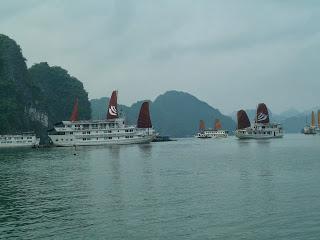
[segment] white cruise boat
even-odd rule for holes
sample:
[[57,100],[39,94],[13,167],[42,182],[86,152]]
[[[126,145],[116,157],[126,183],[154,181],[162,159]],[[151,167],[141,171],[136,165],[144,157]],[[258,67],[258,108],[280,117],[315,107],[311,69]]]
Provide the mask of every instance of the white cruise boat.
[[133,125],[126,125],[124,119],[118,116],[117,95],[117,91],[113,91],[110,101],[106,119],[104,120],[96,120],[78,121],[78,108],[76,102],[70,121],[65,121],[55,124],[54,128],[48,131],[49,138],[55,146],[75,146],[98,145],[132,144],[143,143],[150,143],[156,136],[156,132],[152,127],[149,110],[149,102],[144,102],[141,107],[137,124],[137,126]]
[[205,124],[203,120],[200,120],[200,124],[199,131],[196,135],[197,138],[224,138],[228,137],[228,131],[222,129],[222,127],[221,123],[219,119],[216,119],[214,129],[205,129]]
[[238,125],[234,135],[240,139],[262,139],[275,138],[279,138],[283,137],[283,130],[281,125],[276,123],[270,123],[268,110],[265,103],[259,104],[257,109],[255,122],[251,125],[250,121],[245,111],[243,110],[238,111],[237,116]]
[[0,148],[9,147],[35,147],[39,146],[40,138],[37,138],[35,134],[33,133],[24,133],[22,134],[4,135],[0,135]]
[[318,110],[317,115],[318,124],[316,128],[315,127],[316,134],[320,134],[320,110]]
[[[319,133],[319,124],[317,129],[316,127],[315,124],[315,116],[314,111],[312,111],[311,118],[311,125],[308,125],[307,122],[308,122],[306,117],[306,125],[303,129],[303,133],[306,135],[313,135],[317,134],[318,131]],[[318,124],[319,122],[319,111],[318,113]]]

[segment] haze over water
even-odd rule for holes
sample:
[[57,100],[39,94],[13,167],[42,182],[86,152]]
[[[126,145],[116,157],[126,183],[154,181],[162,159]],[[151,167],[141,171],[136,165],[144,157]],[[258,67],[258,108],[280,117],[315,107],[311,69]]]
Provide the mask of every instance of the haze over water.
[[232,137],[217,140],[181,139],[175,142],[109,147],[88,147],[78,148],[75,157],[73,148],[29,149],[12,150],[8,149],[0,149],[0,238],[7,239],[202,239],[318,239],[320,235],[320,190],[319,186],[320,178],[320,136],[287,135],[282,139],[264,140],[238,140]]

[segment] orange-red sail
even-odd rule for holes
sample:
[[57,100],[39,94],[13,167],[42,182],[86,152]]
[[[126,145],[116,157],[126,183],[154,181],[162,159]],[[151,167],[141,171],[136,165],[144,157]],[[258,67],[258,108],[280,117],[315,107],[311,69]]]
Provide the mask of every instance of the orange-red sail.
[[315,127],[315,115],[314,111],[312,111],[311,122],[311,127]]
[[205,124],[204,120],[200,120],[199,129],[201,131],[205,130]]
[[216,119],[215,122],[214,130],[218,130],[222,128],[222,125],[219,119]]
[[107,119],[110,120],[108,119],[113,119],[118,118],[118,114],[117,97],[117,91],[113,91],[110,99],[109,104],[107,115]]
[[137,123],[137,127],[140,128],[152,128],[152,125],[150,115],[149,106],[149,102],[143,102],[142,106],[141,106],[139,115]]
[[78,110],[78,98],[76,98],[72,113],[70,119],[71,123],[72,122],[78,121],[78,113],[79,115]]

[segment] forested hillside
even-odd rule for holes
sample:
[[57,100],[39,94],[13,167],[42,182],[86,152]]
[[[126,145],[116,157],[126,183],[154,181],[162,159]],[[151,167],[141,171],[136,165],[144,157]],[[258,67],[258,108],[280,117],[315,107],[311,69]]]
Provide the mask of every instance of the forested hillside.
[[30,115],[30,109],[38,109],[39,113],[43,111],[41,104],[43,99],[41,95],[40,90],[30,79],[28,76],[28,70],[25,62],[26,60],[23,56],[19,45],[14,41],[8,37],[0,34],[0,133],[13,133],[19,131],[26,131],[31,129],[34,124],[34,120]]
[[33,65],[29,70],[30,78],[33,83],[38,86],[44,99],[43,103],[47,112],[49,121],[49,125],[57,122],[63,120],[69,120],[73,107],[76,98],[78,98],[79,104],[79,119],[90,119],[91,113],[90,103],[88,99],[88,93],[84,89],[83,84],[77,78],[70,76],[68,72],[60,67],[51,67],[45,62]]
[[7,36],[0,34],[0,134],[7,134],[20,133],[26,131],[34,131],[42,137],[46,137],[46,129],[56,122],[63,120],[69,119],[75,99],[79,98],[79,115],[80,119],[90,119],[91,115],[91,110],[87,92],[84,90],[83,85],[77,78],[70,76],[68,72],[60,67],[51,67],[46,63],[41,63],[33,65],[30,69],[27,68],[26,61],[18,44]]

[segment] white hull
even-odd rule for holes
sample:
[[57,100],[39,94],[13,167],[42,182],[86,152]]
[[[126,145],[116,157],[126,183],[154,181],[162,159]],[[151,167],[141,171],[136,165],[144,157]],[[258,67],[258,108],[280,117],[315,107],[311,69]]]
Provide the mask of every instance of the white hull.
[[318,133],[319,135],[319,133],[315,127],[305,126],[303,130],[303,133],[306,135],[314,135]]
[[78,146],[107,145],[135,144],[144,143],[148,143],[155,139],[157,133],[151,128],[138,128],[135,126],[131,126],[125,125],[123,119],[118,118],[114,120],[86,121],[78,121],[76,122],[64,121],[56,125],[54,129],[50,130],[48,135],[52,142],[56,146],[61,146],[65,147]]
[[204,139],[209,138],[227,138],[228,136],[228,135],[227,131],[223,130],[205,130],[202,132],[197,134],[195,137]]
[[0,135],[0,148],[6,148],[25,147],[35,147],[39,146],[40,139],[38,137],[37,139],[35,135],[25,134],[21,134],[23,135]]
[[274,136],[273,135],[269,136],[271,135],[257,134],[248,134],[238,133],[236,130],[235,136],[239,138],[240,139],[267,139],[278,138],[282,138],[283,136],[283,134],[279,134]]
[[267,125],[261,124],[255,124],[252,126],[244,129],[236,130],[234,135],[240,139],[263,139],[282,138],[283,136],[283,131],[281,126],[276,124]]
[[96,140],[84,141],[80,139],[74,139],[73,137],[72,141],[70,141],[71,139],[66,140],[65,138],[62,142],[59,135],[49,135],[50,138],[55,146],[62,147],[83,146],[89,146],[110,145],[121,145],[136,144],[149,143],[155,139],[155,135],[151,135],[135,137],[131,138],[123,138],[108,140]]

